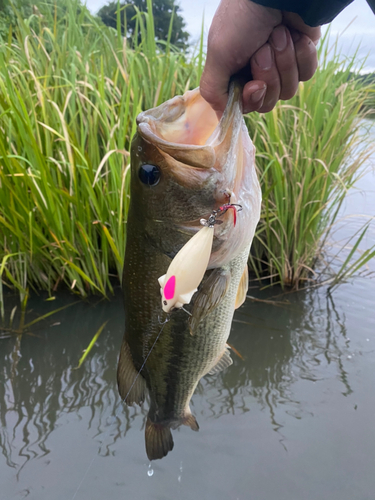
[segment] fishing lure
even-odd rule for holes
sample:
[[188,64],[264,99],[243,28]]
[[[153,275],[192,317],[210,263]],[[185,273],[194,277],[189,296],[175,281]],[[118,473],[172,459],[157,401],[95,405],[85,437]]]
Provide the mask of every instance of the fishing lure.
[[184,304],[189,304],[193,296],[202,280],[207,268],[211,255],[214,233],[214,225],[222,222],[215,219],[225,213],[230,209],[233,209],[233,221],[236,226],[236,213],[242,209],[241,205],[229,204],[225,204],[217,210],[214,210],[208,219],[201,219],[200,222],[204,227],[197,232],[181,249],[176,255],[172,261],[165,275],[161,276],[158,280],[161,288],[160,291],[162,298],[162,309],[167,313],[174,308],[182,308]]

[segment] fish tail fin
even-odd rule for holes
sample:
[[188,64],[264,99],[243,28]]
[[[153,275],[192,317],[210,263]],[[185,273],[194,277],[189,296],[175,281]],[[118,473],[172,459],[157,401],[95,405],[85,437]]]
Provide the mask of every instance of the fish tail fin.
[[119,392],[122,399],[128,405],[132,405],[135,403],[140,405],[144,402],[146,390],[146,381],[134,366],[129,345],[124,338],[121,348],[117,373],[117,379]]
[[190,427],[193,431],[197,431],[199,430],[199,426],[196,419],[192,414],[190,408],[188,408],[181,420],[182,425],[184,425]]
[[145,437],[146,452],[149,460],[153,460],[160,459],[166,456],[173,448],[174,444],[171,431],[169,425],[161,424],[156,424],[151,421],[149,417],[148,417],[146,422]]

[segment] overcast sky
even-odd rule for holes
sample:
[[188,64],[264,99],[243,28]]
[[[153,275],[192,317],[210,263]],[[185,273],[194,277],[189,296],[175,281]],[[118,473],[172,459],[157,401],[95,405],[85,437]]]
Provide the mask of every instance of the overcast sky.
[[[360,57],[364,57],[368,56],[366,64],[366,70],[375,71],[375,17],[365,0],[356,0],[348,7],[333,21],[331,29],[331,38],[333,39],[340,34],[339,41],[343,54],[349,54],[356,50],[359,44],[361,44],[360,53]],[[178,2],[182,9],[182,13],[187,25],[186,29],[191,35],[193,41],[197,39],[200,34],[203,12],[205,17],[205,33],[207,34],[212,18],[219,3],[219,0],[181,0]],[[95,14],[101,6],[109,2],[105,0],[86,0],[87,7]]]

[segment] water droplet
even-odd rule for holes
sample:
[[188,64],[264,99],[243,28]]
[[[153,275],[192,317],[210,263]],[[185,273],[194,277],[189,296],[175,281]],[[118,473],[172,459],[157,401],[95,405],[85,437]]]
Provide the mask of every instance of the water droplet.
[[178,477],[178,482],[181,483],[182,477],[183,467],[183,463],[184,462],[180,461],[180,465],[179,469],[180,473]]
[[142,151],[142,147],[140,146],[138,146],[138,151],[141,152]]
[[371,340],[368,338],[365,340],[368,342]]
[[154,474],[154,470],[152,468],[151,462],[148,467],[147,475],[150,477]]
[[352,357],[353,356],[349,355],[348,354],[347,359],[351,359]]

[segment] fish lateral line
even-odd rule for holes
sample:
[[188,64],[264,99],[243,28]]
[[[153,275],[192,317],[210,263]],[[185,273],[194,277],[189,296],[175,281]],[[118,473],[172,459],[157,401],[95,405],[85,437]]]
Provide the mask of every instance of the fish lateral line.
[[200,223],[203,227],[184,245],[176,255],[170,264],[166,273],[158,279],[160,287],[162,310],[167,313],[174,309],[181,309],[185,304],[189,304],[193,296],[197,291],[207,269],[211,255],[214,235],[214,228],[216,224],[220,224],[224,222],[217,218],[222,216],[229,210],[233,210],[233,224],[236,225],[237,217],[237,212],[242,211],[242,206],[238,204],[233,204],[229,202],[212,211],[208,219],[200,218]]

